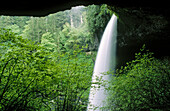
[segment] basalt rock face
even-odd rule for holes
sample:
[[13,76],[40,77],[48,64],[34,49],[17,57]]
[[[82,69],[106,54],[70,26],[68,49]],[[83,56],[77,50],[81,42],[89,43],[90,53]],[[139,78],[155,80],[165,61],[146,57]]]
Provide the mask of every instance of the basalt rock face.
[[167,16],[162,14],[148,13],[149,12],[144,10],[146,9],[135,9],[135,10],[131,8],[132,9],[121,9],[117,12],[119,17],[118,24],[117,51],[117,66],[120,67],[120,66],[125,64],[125,62],[130,61],[128,60],[134,59],[135,53],[139,52],[143,44],[147,45],[146,46],[146,49],[148,49],[152,52],[154,52],[154,56],[158,58],[163,58],[161,57],[169,56],[170,54],[169,55],[170,49],[169,51],[170,43],[169,45],[170,39],[170,30],[169,32],[170,26],[170,18]]

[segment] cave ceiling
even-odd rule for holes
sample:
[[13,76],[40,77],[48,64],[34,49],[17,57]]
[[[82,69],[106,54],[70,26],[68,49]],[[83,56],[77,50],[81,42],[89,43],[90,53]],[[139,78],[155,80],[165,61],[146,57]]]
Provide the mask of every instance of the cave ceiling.
[[170,8],[170,6],[167,0],[144,0],[69,0],[57,1],[51,0],[39,1],[27,0],[21,1],[17,0],[11,1],[6,0],[6,1],[1,2],[0,9],[0,15],[21,16],[45,16],[51,13],[53,13],[64,10],[69,9],[74,6],[83,5],[85,6],[93,4],[99,5],[102,4],[108,4],[108,5],[120,8],[127,8],[127,9],[131,8],[135,10],[136,9],[144,9],[148,11],[150,13],[159,14],[163,14],[167,16],[169,16]]

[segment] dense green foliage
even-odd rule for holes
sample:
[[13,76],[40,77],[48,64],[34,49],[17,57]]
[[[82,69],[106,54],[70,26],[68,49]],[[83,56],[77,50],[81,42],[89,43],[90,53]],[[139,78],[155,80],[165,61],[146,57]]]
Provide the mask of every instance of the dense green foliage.
[[17,35],[9,30],[1,29],[0,32],[0,43],[1,41],[0,48],[0,109],[9,111],[16,110],[48,110],[52,109],[59,110],[85,110],[87,105],[88,97],[88,89],[90,86],[91,76],[92,74],[93,64],[90,56],[85,56],[83,50],[76,45],[75,44],[74,49],[72,52],[60,54],[56,53],[50,53],[48,49],[37,45],[35,45],[28,40],[22,39],[22,37]]
[[89,31],[90,29],[90,33],[91,37],[90,40],[91,42],[89,44],[89,50],[96,50],[98,48],[100,40],[101,40],[102,35],[105,28],[113,13],[112,11],[107,8],[107,5],[103,4],[105,5],[100,6],[92,5],[88,6],[87,9],[86,15],[87,15],[86,19],[88,20],[87,25]]
[[96,34],[99,33],[99,30],[103,30],[107,24],[106,20],[107,21],[109,21],[113,13],[112,11],[107,8],[107,5],[98,6],[94,5],[90,5],[92,6],[88,6],[87,10],[87,14],[88,26],[89,30],[93,31],[92,32],[92,34]]
[[119,70],[118,71],[117,69],[116,76],[114,76],[110,86],[110,93],[108,105],[109,109],[113,111],[143,111],[160,111],[169,110],[170,102],[169,97],[170,99],[170,81],[169,83],[170,77],[170,63],[168,59],[160,60],[157,59],[152,56],[152,53],[148,52],[144,52],[143,48],[142,50],[141,48],[141,52],[136,54],[136,59],[131,62],[127,62],[127,66],[123,67]]
[[38,47],[31,44],[25,40],[24,40],[19,36],[15,36],[15,34],[8,30],[1,29],[0,31],[1,49],[0,58],[1,66],[0,72],[1,70],[0,80],[1,84],[0,85],[0,108],[3,110],[31,110],[39,108],[42,106],[42,101],[44,101],[46,97],[45,96],[46,92],[48,95],[48,90],[51,85],[50,86],[49,81],[51,74],[50,72],[47,76],[46,74],[48,71],[46,67],[51,66],[51,61],[50,63],[49,59],[44,59],[45,52]]
[[0,28],[12,29],[13,31],[14,32],[20,34],[22,34],[22,31],[24,30],[24,26],[28,23],[25,23],[31,18],[27,17],[22,17],[14,16],[15,17],[8,16],[0,16]]

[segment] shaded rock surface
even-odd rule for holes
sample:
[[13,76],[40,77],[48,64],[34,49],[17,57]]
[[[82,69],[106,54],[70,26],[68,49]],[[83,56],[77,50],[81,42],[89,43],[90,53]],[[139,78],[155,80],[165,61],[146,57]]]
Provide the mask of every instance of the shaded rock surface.
[[118,41],[117,58],[118,67],[122,65],[126,62],[134,58],[135,53],[139,52],[143,44],[145,44],[147,49],[148,49],[152,52],[154,52],[154,56],[158,58],[161,58],[165,56],[169,56],[170,49],[169,51],[170,43],[169,45],[170,39],[170,30],[169,32],[170,26],[170,21],[169,17],[161,14],[157,14],[149,13],[143,9],[134,10],[132,9],[120,9],[118,13],[117,11],[119,17],[118,28],[118,37],[117,43]]

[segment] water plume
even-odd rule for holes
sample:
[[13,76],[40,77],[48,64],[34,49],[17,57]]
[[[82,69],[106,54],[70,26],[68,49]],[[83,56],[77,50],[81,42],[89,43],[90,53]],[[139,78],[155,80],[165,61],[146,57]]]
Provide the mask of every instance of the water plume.
[[[102,83],[107,83],[107,81],[109,81],[110,75],[108,74],[103,74],[109,71],[113,71],[115,70],[116,62],[116,52],[117,34],[117,18],[113,13],[113,15],[107,25],[103,34],[98,51],[96,59],[93,73],[92,82],[93,83],[90,90],[89,99],[89,103],[87,109],[87,111],[102,111],[101,107],[105,107],[105,101],[107,97],[107,92],[105,89],[107,86],[107,84],[105,85]],[[103,82],[100,84],[101,80]]]

